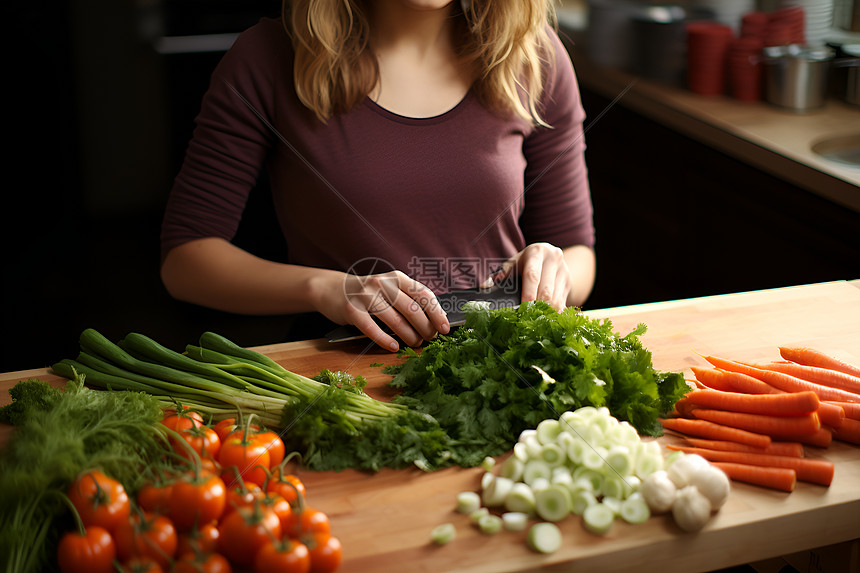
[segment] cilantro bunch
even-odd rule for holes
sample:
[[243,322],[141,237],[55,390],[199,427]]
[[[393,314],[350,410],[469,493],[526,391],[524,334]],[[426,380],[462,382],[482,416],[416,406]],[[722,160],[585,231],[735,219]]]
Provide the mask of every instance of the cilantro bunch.
[[624,337],[615,332],[611,321],[590,319],[574,307],[559,313],[544,302],[528,302],[517,307],[492,310],[476,307],[468,310],[465,325],[449,335],[436,338],[419,353],[410,349],[402,351],[410,357],[404,363],[390,367],[385,371],[396,374],[390,384],[403,392],[395,401],[434,418],[454,441],[449,462],[467,466],[479,464],[484,455],[497,455],[511,448],[522,430],[536,427],[540,421],[583,406],[607,407],[615,418],[629,421],[642,435],[661,436],[660,415],[669,412],[688,389],[681,374],[658,372],[653,368],[650,352],[642,346],[639,337],[647,329],[643,323]]

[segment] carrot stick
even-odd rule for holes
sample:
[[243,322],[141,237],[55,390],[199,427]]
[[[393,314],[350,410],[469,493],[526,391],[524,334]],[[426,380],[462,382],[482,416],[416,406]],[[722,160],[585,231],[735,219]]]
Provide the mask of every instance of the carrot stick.
[[696,367],[691,367],[691,369],[697,379],[710,388],[718,390],[738,392],[749,394],[770,394],[779,393],[779,390],[768,384],[756,378],[745,374],[717,368],[707,369]]
[[834,475],[835,465],[827,460],[756,454],[740,452],[731,452],[690,447],[667,445],[668,449],[698,454],[712,462],[730,462],[769,467],[789,468],[795,470],[798,480],[827,486],[831,484]]
[[818,413],[821,423],[834,428],[840,428],[846,417],[844,409],[840,406],[831,403],[821,402],[819,405]]
[[762,448],[767,447],[771,442],[770,436],[765,435],[730,427],[700,419],[667,418],[659,420],[664,427],[681,433],[704,438],[732,441]]
[[685,395],[683,400],[697,406],[739,412],[785,416],[798,416],[817,411],[820,403],[816,394],[812,391],[793,393],[761,394],[750,394],[713,390],[693,390]]
[[712,440],[697,438],[685,437],[685,441],[689,443],[691,446],[714,450],[732,451],[764,454],[769,455],[780,455],[794,457],[804,457],[805,454],[803,445],[799,442],[781,441],[772,441],[769,447],[763,448],[758,448],[735,442],[720,440]]
[[743,373],[758,379],[774,387],[787,392],[796,392],[810,390],[815,392],[821,401],[830,400],[856,402],[860,402],[860,395],[842,390],[808,382],[780,372],[759,369],[737,362],[717,357],[705,356],[704,358],[714,366],[720,369]]
[[796,439],[802,443],[808,445],[825,448],[831,444],[833,439],[832,428],[823,426],[818,430],[812,434]]
[[801,416],[776,416],[761,414],[754,414],[713,409],[697,408],[692,412],[696,418],[735,428],[769,436],[773,438],[791,440],[798,440],[817,431],[821,426],[817,415],[813,413]]
[[803,365],[827,368],[855,376],[860,377],[860,367],[845,362],[817,350],[806,347],[779,347],[780,355],[787,360]]
[[821,367],[804,365],[791,362],[773,362],[761,364],[746,364],[756,368],[781,372],[809,382],[860,394],[860,376],[855,376],[839,371]]
[[860,420],[856,420],[848,418],[843,422],[842,426],[833,430],[832,435],[836,439],[854,444],[860,445]]
[[794,490],[797,480],[795,470],[787,468],[779,468],[759,466],[730,462],[710,462],[715,466],[722,470],[730,479],[783,491],[790,492]]
[[[830,404],[838,406],[842,408],[844,412],[846,418],[848,418],[856,420],[860,420],[860,403],[843,402],[835,401],[822,402],[825,404]],[[824,420],[821,421],[825,424]]]

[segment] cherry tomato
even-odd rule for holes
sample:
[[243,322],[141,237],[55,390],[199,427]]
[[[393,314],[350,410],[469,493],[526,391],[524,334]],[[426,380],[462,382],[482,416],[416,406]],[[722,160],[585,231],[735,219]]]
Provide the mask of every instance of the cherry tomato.
[[189,553],[207,555],[215,552],[217,548],[217,542],[219,535],[219,531],[216,523],[209,523],[207,524],[195,527],[187,531],[180,532],[178,538],[177,555],[183,556]]
[[177,529],[182,530],[188,530],[197,525],[204,525],[218,520],[225,510],[227,495],[223,480],[217,475],[202,471],[199,475],[188,474],[174,483],[171,495],[169,516]]
[[302,538],[309,535],[326,535],[330,534],[330,521],[326,514],[312,507],[305,506],[302,510],[295,509],[288,520],[288,525],[285,531],[287,535],[297,538]]
[[[218,455],[221,445],[221,440],[215,430],[205,425],[201,425],[196,427],[186,429],[178,432],[187,445],[197,453],[200,458],[207,458],[216,459]],[[192,456],[184,445],[172,441],[174,451],[181,456],[187,459],[191,460]]]
[[175,554],[178,541],[177,533],[173,524],[168,517],[153,513],[144,512],[142,516],[137,514],[133,515],[124,523],[119,526],[114,534],[119,560],[124,561],[134,557],[149,556],[156,560],[163,568],[167,568]]
[[325,534],[318,534],[313,536],[312,540],[309,544],[311,563],[311,573],[330,573],[338,569],[342,561],[342,546],[338,538]]
[[79,475],[69,488],[68,496],[80,516],[84,526],[96,525],[104,528],[110,533],[114,532],[119,525],[128,521],[130,510],[130,503],[127,493],[120,482],[107,476],[103,472],[96,470],[90,470]]
[[230,467],[235,466],[243,481],[262,486],[266,480],[270,457],[265,445],[255,441],[251,438],[247,439],[243,436],[233,434],[222,444],[218,460],[226,475],[221,474],[224,480],[229,486],[234,480],[235,474]]
[[172,491],[173,483],[169,481],[161,482],[148,482],[142,486],[137,495],[137,502],[139,507],[145,511],[163,514],[168,514],[170,507],[170,499]]
[[272,509],[278,517],[281,523],[283,531],[286,531],[291,522],[293,511],[292,507],[288,501],[278,494],[267,493],[262,499],[262,503]]
[[151,557],[132,557],[123,563],[120,570],[124,573],[163,573],[164,569],[159,564],[156,560]]
[[216,553],[203,554],[199,553],[186,553],[179,560],[175,562],[173,573],[232,573],[232,568],[229,562],[223,555]]
[[203,419],[201,414],[184,407],[179,410],[173,409],[165,410],[161,423],[168,428],[177,432],[180,432],[186,429],[203,425]]
[[262,500],[265,495],[261,488],[255,484],[250,484],[247,486],[243,484],[238,484],[227,490],[225,508],[222,516],[222,520],[229,513],[240,507],[251,507],[257,502]]
[[83,535],[78,531],[72,531],[65,534],[60,539],[57,551],[58,566],[63,573],[112,573],[114,569],[114,561],[116,557],[116,546],[111,534],[104,528],[100,526],[89,526]]
[[279,494],[292,504],[295,505],[299,496],[304,498],[305,494],[305,487],[299,478],[292,474],[284,475],[282,469],[279,467],[273,470],[272,476],[267,485],[267,492]]
[[241,507],[230,513],[224,518],[219,526],[218,552],[225,556],[231,563],[242,566],[252,566],[255,556],[262,546],[273,538],[277,539],[281,537],[282,529],[280,520],[273,510],[258,502],[251,507]]
[[283,460],[285,456],[285,445],[279,434],[271,430],[259,431],[254,435],[253,439],[263,444],[267,449],[270,458],[268,467],[271,469],[279,465]]
[[254,573],[309,573],[311,566],[310,552],[306,545],[298,541],[288,539],[282,542],[276,541],[270,541],[263,545],[256,555],[254,562]]
[[[222,443],[233,433],[237,431],[244,431],[244,428],[238,424],[236,418],[226,418],[216,423],[213,428],[219,436]],[[256,425],[251,425],[250,427],[251,431],[258,431],[260,428]]]

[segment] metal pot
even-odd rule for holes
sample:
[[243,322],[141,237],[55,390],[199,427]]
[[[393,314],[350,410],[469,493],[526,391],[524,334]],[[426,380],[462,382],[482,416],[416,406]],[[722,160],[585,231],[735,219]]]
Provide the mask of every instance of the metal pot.
[[829,68],[836,52],[830,47],[810,47],[791,45],[765,49],[763,61],[765,69],[765,99],[775,105],[798,112],[804,112],[822,107],[826,101]]
[[845,93],[844,98],[846,103],[856,106],[860,106],[860,44],[854,44],[850,45],[842,45],[841,50],[845,57],[834,61],[834,66],[846,69],[845,84]]

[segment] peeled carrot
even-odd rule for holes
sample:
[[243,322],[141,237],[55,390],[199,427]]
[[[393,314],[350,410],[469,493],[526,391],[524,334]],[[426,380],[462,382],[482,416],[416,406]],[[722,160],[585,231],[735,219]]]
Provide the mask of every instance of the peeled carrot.
[[839,371],[821,367],[804,365],[791,362],[772,362],[761,364],[746,364],[756,368],[781,372],[809,382],[843,390],[860,395],[860,376],[855,376]]
[[707,369],[695,367],[691,367],[696,379],[712,389],[750,394],[773,394],[781,392],[772,386],[754,377],[741,373],[718,368]]
[[832,442],[833,437],[832,428],[825,426],[821,426],[817,431],[802,437],[797,438],[798,441],[806,445],[814,446],[824,448],[828,447]]
[[806,347],[779,347],[780,355],[785,359],[803,365],[827,368],[855,376],[860,377],[860,367],[847,363],[836,358],[814,349]]
[[821,423],[836,428],[840,428],[846,417],[844,409],[840,406],[826,402],[821,402],[819,406],[818,413]]
[[835,469],[834,463],[826,460],[746,453],[742,452],[732,452],[690,447],[667,445],[668,449],[698,454],[712,462],[731,462],[768,467],[787,468],[792,469],[796,472],[798,480],[821,485],[829,486],[832,482]]
[[794,490],[797,479],[795,470],[787,468],[766,467],[732,462],[710,462],[715,466],[722,470],[730,479],[783,491],[790,492]]
[[743,373],[758,379],[778,389],[788,392],[795,392],[811,390],[817,394],[820,400],[824,401],[829,400],[855,402],[860,401],[860,395],[838,389],[816,384],[779,372],[755,368],[745,364],[713,356],[703,357],[714,366],[720,369]]
[[[860,420],[860,403],[843,402],[833,401],[827,401],[822,403],[838,406],[842,408],[846,418]],[[824,420],[821,421],[825,424]]]
[[685,395],[682,400],[697,406],[739,412],[785,416],[797,416],[817,411],[820,403],[817,395],[811,391],[795,393],[751,394],[714,390],[693,390]]
[[833,429],[832,434],[835,439],[836,439],[854,444],[860,445],[860,420],[849,419],[844,420],[843,425],[838,428]]
[[809,414],[801,416],[777,416],[761,414],[754,414],[713,409],[697,408],[692,412],[696,418],[735,428],[769,436],[775,439],[798,440],[817,431],[821,426],[817,414]]
[[660,419],[665,428],[689,435],[705,438],[732,441],[762,448],[767,447],[771,442],[770,436],[747,431],[699,419],[671,418]]
[[720,440],[712,440],[697,438],[685,437],[685,441],[694,447],[716,450],[756,453],[771,455],[781,455],[793,457],[804,457],[805,454],[803,445],[799,442],[785,441],[772,441],[768,447],[764,448],[758,448],[735,442]]

